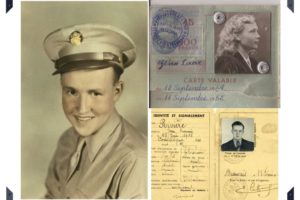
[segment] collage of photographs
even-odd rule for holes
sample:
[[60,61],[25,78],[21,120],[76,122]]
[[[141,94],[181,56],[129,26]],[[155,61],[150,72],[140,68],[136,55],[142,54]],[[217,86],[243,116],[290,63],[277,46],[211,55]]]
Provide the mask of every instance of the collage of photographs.
[[[283,184],[283,178],[290,179],[282,169],[284,159],[281,153],[287,153],[279,139],[285,134],[280,127],[283,121],[280,116],[285,109],[286,87],[282,87],[282,47],[281,43],[283,26],[282,11],[289,8],[280,0],[245,1],[233,0],[190,0],[186,2],[166,0],[138,1],[15,1],[7,14],[19,11],[20,74],[20,117],[19,138],[19,184],[17,188],[6,182],[6,200],[21,199],[136,199],[173,200],[280,200],[295,185]],[[295,120],[289,122],[281,127],[290,127]],[[291,197],[287,196],[288,200],[294,200],[294,191]]]

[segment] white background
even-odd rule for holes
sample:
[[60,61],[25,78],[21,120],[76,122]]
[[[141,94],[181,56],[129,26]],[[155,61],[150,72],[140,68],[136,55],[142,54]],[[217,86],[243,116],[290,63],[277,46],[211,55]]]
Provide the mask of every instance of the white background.
[[[0,199],[5,199],[5,188],[8,187],[14,192],[14,199],[20,199],[20,154],[21,156],[20,147],[20,113],[21,103],[20,98],[21,94],[20,87],[20,8],[20,0],[14,0],[14,7],[9,13],[5,14],[5,0],[2,0],[0,7],[0,56],[1,60],[0,73],[0,125],[1,129],[0,150],[1,167],[0,172]],[[299,60],[300,54],[300,8],[296,0],[295,11],[294,15],[286,6],[288,2],[281,0],[281,7],[281,78],[281,107],[279,110],[279,199],[283,200],[286,199],[286,193],[294,186],[296,191],[295,199],[297,199],[297,190],[300,186],[300,163],[299,161],[300,143],[300,96],[299,92],[300,68],[300,64]]]

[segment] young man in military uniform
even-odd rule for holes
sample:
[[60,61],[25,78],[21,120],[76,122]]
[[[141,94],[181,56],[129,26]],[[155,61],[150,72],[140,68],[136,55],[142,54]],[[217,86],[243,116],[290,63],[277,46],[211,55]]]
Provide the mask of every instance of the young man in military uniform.
[[86,198],[101,199],[108,198],[113,199],[124,198],[128,199],[137,198],[147,198],[147,140],[144,134],[139,132],[123,118],[119,115],[114,105],[119,99],[123,90],[123,83],[119,79],[125,68],[130,66],[135,61],[135,46],[132,40],[123,31],[111,26],[95,24],[85,24],[63,28],[50,33],[44,41],[45,50],[50,59],[54,61],[56,70],[53,74],[61,74],[61,80],[63,110],[72,127],[64,132],[59,141],[56,151],[50,164],[46,182],[47,191],[46,198]]

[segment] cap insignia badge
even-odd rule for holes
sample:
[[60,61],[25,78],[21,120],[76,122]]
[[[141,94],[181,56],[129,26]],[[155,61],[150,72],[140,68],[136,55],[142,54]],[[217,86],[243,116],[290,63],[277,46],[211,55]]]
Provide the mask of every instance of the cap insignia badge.
[[81,44],[83,40],[83,34],[82,36],[81,32],[77,31],[75,31],[71,33],[69,37],[69,42],[73,45],[77,46]]

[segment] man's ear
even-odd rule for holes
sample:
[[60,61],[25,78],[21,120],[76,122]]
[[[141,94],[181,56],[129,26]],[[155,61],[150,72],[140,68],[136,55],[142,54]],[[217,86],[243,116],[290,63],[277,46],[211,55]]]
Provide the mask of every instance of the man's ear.
[[123,81],[117,81],[119,82],[115,83],[114,88],[114,101],[117,102],[121,95],[123,91],[124,84]]

